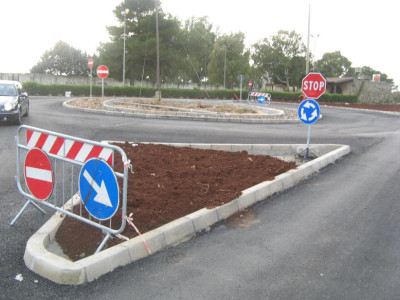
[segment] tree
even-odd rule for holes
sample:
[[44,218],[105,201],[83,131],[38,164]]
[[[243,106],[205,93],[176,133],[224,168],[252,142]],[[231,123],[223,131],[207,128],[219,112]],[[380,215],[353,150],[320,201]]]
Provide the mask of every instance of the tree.
[[380,74],[381,76],[380,80],[384,82],[387,82],[393,84],[393,79],[388,78],[388,75],[379,71],[375,70],[372,68],[368,66],[363,66],[361,70],[361,75],[363,76],[367,76],[371,78],[372,80],[373,75],[376,74]]
[[213,26],[208,21],[207,17],[197,18],[198,19],[193,18],[186,20],[181,36],[182,46],[186,55],[185,59],[186,63],[181,65],[180,73],[182,82],[187,82],[191,81],[196,82],[200,81],[205,82],[208,80],[208,70],[207,66],[211,55],[216,38],[216,33],[213,32]]
[[342,56],[340,51],[337,51],[329,53],[325,53],[322,58],[316,62],[316,66],[318,71],[322,72],[326,77],[339,77],[348,76],[351,66],[351,61],[346,58],[347,57]]
[[88,58],[94,56],[89,56],[86,52],[84,53],[79,50],[74,48],[63,41],[58,41],[55,45],[53,49],[46,51],[42,56],[40,60],[36,65],[31,68],[31,73],[37,73],[57,75],[76,76],[89,76],[89,70],[87,64]]
[[263,78],[272,80],[272,82],[285,84],[287,89],[291,86],[296,86],[300,84],[301,80],[305,75],[305,64],[306,48],[299,34],[294,31],[288,32],[289,31],[280,30],[277,34],[270,39],[266,39],[252,46],[254,50],[252,56],[254,72],[262,74]]
[[[156,41],[155,10],[154,1],[142,0],[126,0],[115,8],[114,14],[121,23],[121,26],[111,26],[107,28],[110,35],[111,43],[102,43],[98,50],[100,59],[102,63],[110,65],[110,76],[118,79],[122,79],[124,18],[120,12],[128,8],[130,11],[126,18],[126,75],[131,81],[145,78],[153,82],[156,82]],[[161,51],[160,55],[161,75],[164,81],[173,82],[177,81],[176,70],[182,60],[183,54],[179,39],[180,35],[180,23],[177,19],[165,14],[161,11],[159,14],[159,27],[160,47]]]
[[238,83],[237,77],[241,74],[246,77],[249,73],[250,69],[249,61],[250,51],[245,49],[244,40],[245,37],[243,33],[239,32],[234,34],[224,35],[217,39],[214,45],[213,51],[210,57],[210,61],[208,65],[210,83],[219,86],[234,88]]

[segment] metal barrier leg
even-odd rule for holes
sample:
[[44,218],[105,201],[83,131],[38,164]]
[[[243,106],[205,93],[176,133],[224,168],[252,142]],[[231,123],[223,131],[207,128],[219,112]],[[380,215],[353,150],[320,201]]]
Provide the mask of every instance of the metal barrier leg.
[[105,244],[111,236],[111,234],[109,233],[107,233],[106,237],[105,237],[100,245],[97,249],[95,253],[98,253],[103,248]]
[[44,214],[46,214],[46,212],[38,205],[32,201],[30,201],[33,206],[35,207]]
[[40,211],[44,214],[46,214],[46,212],[35,203],[29,199],[27,201],[11,222],[10,225],[12,226],[20,216],[22,213],[26,208],[29,204],[31,204],[37,208]]

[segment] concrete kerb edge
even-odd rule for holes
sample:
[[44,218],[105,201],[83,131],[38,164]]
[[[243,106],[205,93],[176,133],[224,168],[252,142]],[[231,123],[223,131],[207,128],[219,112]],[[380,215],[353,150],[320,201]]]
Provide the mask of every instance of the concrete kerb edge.
[[[278,193],[299,183],[326,166],[332,163],[351,152],[350,146],[345,145],[317,145],[328,149],[337,148],[292,170],[278,176],[274,180],[263,182],[243,191],[241,196],[226,204],[212,209],[205,208],[171,222],[135,238],[82,259],[74,262],[50,252],[47,248],[54,239],[55,234],[64,218],[57,213],[47,222],[28,240],[24,256],[24,260],[27,267],[34,272],[56,283],[72,285],[77,285],[94,280],[118,267],[123,266],[155,253],[168,247],[176,245],[185,241],[222,220],[228,218],[238,212],[266,199],[272,195]],[[240,145],[232,145],[225,149],[224,145],[198,144],[170,144],[168,145],[189,146],[204,149],[223,149],[229,151],[240,151]],[[279,148],[283,149],[283,145],[276,147],[272,145],[242,145],[244,150],[266,151]],[[298,145],[286,145],[286,151],[293,152]],[[151,253],[147,250],[145,242],[149,246]]]
[[63,102],[63,107],[73,110],[86,112],[93,113],[97,113],[109,115],[116,115],[120,116],[141,118],[150,119],[159,119],[182,120],[204,121],[213,122],[240,123],[263,124],[270,124],[293,123],[299,123],[299,119],[256,119],[248,117],[240,116],[236,116],[236,118],[213,118],[205,116],[200,115],[196,116],[185,115],[180,113],[158,114],[138,111],[139,112],[133,112],[126,109],[116,108],[109,105],[108,102],[116,101],[113,99],[105,100],[106,104],[103,104],[103,109],[97,109],[83,108],[70,105],[69,103],[76,99],[70,99]]

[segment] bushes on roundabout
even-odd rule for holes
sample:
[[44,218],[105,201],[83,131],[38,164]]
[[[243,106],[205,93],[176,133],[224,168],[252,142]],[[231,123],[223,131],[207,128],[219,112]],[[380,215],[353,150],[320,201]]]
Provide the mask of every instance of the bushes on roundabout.
[[[235,100],[240,94],[240,90],[208,90],[195,88],[195,89],[162,88],[162,98],[191,99],[227,99]],[[42,84],[35,82],[24,82],[24,89],[32,96],[46,96],[50,95],[57,96],[64,96],[66,91],[70,91],[72,96],[89,97],[90,89],[88,85],[47,84]],[[156,88],[145,88],[129,86],[104,86],[104,95],[108,97],[114,96],[119,97],[139,97],[150,98],[155,96]],[[317,100],[322,102],[357,103],[357,95],[351,95],[329,94],[326,93]],[[272,100],[287,101],[297,101],[301,100],[301,92],[264,91],[263,91],[271,94]],[[101,86],[92,86],[92,95],[98,97],[102,95],[102,91]],[[242,90],[242,99],[247,99],[249,90]]]

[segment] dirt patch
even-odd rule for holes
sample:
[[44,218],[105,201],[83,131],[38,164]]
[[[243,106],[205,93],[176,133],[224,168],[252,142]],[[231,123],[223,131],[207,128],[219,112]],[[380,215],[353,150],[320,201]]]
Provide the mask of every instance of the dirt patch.
[[[329,106],[342,107],[364,109],[387,111],[400,112],[400,104],[392,103],[394,104],[374,104],[352,103],[340,103],[322,102],[318,102],[322,106]],[[103,101],[112,99],[110,98],[99,98],[95,97],[90,100],[87,98],[80,98],[69,102],[70,105],[83,108],[100,109],[104,109],[102,105]],[[218,109],[219,112],[232,112],[232,110],[238,110],[238,113],[247,113],[239,108],[234,108],[226,106],[219,106]],[[209,106],[203,105],[192,105],[191,108],[212,110],[218,107]],[[298,101],[294,102],[286,101],[274,100],[274,102],[289,103],[301,103]],[[156,102],[154,101],[151,103],[161,105],[169,105],[162,102]],[[187,104],[179,104],[179,107],[184,107],[189,108]],[[138,103],[147,103],[149,102],[137,100]],[[157,109],[155,108],[147,108],[141,107],[141,109]]]
[[211,112],[218,113],[241,114],[265,114],[263,111],[252,108],[240,106],[233,104],[213,104],[207,105],[199,103],[178,103],[180,102],[172,103],[158,101],[142,100],[123,100],[115,103],[116,107],[120,107],[133,109],[137,109],[149,111],[181,111],[194,112]]
[[[296,167],[296,163],[283,161],[269,156],[259,155],[250,155],[246,151],[238,152],[193,149],[186,147],[175,147],[163,145],[145,144],[138,144],[134,146],[128,143],[118,144],[125,152],[133,165],[134,173],[129,175],[127,214],[133,213],[133,222],[142,233],[146,232],[205,207],[210,208],[225,204],[240,196],[242,191],[261,182],[274,179],[278,175]],[[68,257],[74,261],[94,253],[104,237],[100,230],[67,216],[56,234],[56,240]],[[121,210],[119,209],[112,219],[113,228],[118,229],[121,223]],[[122,234],[127,237],[131,238],[138,236],[132,227],[128,226]],[[115,237],[105,245],[104,249],[124,241]],[[122,160],[116,157],[115,170],[121,173],[123,167]]]

